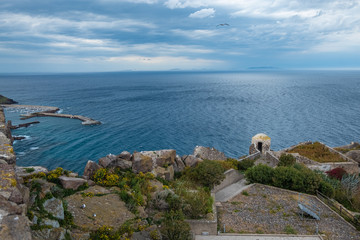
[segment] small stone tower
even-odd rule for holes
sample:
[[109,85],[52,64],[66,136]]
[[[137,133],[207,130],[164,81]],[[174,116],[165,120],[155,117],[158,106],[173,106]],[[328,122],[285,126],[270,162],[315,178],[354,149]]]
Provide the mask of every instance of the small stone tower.
[[249,153],[250,155],[255,153],[257,152],[256,149],[261,152],[261,154],[265,153],[266,151],[270,151],[271,142],[271,138],[268,136],[262,133],[258,133],[260,134],[256,134],[252,139],[251,145],[249,149]]

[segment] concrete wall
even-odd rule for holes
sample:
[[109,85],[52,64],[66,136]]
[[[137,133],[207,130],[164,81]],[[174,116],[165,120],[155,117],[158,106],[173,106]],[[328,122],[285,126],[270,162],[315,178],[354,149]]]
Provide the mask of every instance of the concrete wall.
[[[201,234],[206,232],[207,233],[210,235],[217,235],[217,213],[215,203],[215,201],[214,200],[213,207],[213,215],[211,219],[207,219],[193,220],[188,219],[186,220],[190,225],[192,234],[195,235],[201,235]],[[215,200],[215,195],[216,194],[212,193],[212,196]]]
[[274,152],[268,151],[267,151],[265,155],[265,158],[268,163],[269,161],[269,165],[272,167],[274,167],[278,165],[279,161],[279,159],[272,153]]
[[232,184],[239,181],[240,180],[244,178],[244,175],[242,174],[237,170],[233,169],[229,169],[224,173],[225,177],[225,179],[218,185],[216,185],[212,191],[213,192],[215,193]]

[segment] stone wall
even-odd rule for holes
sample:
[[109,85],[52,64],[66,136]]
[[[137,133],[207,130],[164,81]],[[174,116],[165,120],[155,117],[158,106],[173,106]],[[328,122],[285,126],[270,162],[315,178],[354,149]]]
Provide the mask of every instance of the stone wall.
[[15,170],[16,157],[12,147],[11,134],[6,123],[5,116],[2,107],[0,107],[0,239],[13,240],[19,240],[17,239],[27,240],[31,240],[30,227],[30,222],[26,216],[27,206],[29,199],[29,189],[21,184],[21,178],[18,177]]
[[[200,235],[203,233],[207,233],[210,235],[217,235],[217,212],[215,202],[214,200],[213,207],[213,214],[211,219],[190,220],[189,219],[185,221],[190,224],[192,234],[195,235]],[[215,195],[213,192],[212,195],[213,199],[215,199]]]
[[265,154],[265,158],[268,163],[269,161],[269,165],[272,167],[273,167],[277,166],[279,162],[279,158],[274,155],[273,152],[269,151],[268,150]]
[[242,174],[238,171],[234,169],[229,169],[224,173],[225,177],[225,179],[218,185],[216,185],[212,191],[213,192],[215,193],[232,184],[239,181],[240,180],[244,178],[244,175]]

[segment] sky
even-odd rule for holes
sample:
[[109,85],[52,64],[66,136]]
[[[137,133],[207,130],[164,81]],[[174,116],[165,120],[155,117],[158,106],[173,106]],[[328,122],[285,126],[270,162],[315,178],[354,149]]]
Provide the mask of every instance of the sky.
[[231,71],[262,68],[291,69],[360,69],[360,0],[174,0],[0,0],[0,73],[45,72],[95,72],[118,71],[195,71]]

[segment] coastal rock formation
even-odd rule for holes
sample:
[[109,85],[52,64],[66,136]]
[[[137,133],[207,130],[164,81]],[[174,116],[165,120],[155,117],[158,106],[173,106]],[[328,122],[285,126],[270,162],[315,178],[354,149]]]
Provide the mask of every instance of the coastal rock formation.
[[185,166],[190,167],[194,167],[199,163],[203,161],[202,159],[197,157],[193,155],[184,155],[184,157],[183,155],[181,159],[185,164]]
[[224,153],[223,153],[219,151],[214,148],[205,147],[201,146],[196,146],[193,153],[194,156],[202,159],[215,160],[226,160],[227,158]]
[[15,104],[19,103],[17,102],[12,99],[6,97],[2,95],[0,95],[0,104]]
[[132,168],[131,155],[130,153],[125,151],[126,152],[123,152],[119,155],[115,156],[117,155],[110,154],[105,157],[99,159],[99,164],[101,167],[108,168],[114,168],[118,167],[123,170]]
[[86,180],[81,178],[72,177],[60,176],[59,179],[63,188],[66,189],[70,189],[77,190],[78,188],[88,182]]
[[15,171],[17,176],[20,177],[26,177],[30,176],[34,174],[45,173],[45,174],[48,173],[48,169],[44,167],[40,166],[29,166],[27,167],[15,166]]
[[185,165],[183,161],[179,155],[176,155],[174,166],[174,171],[177,172],[181,172],[185,169]]
[[155,176],[165,178],[163,179],[172,180],[174,175],[174,169],[176,154],[176,150],[159,150],[157,151],[150,151],[134,152],[133,156],[133,160],[132,169],[135,173],[143,172],[144,173],[148,172],[152,172]]
[[93,177],[97,170],[98,170],[102,167],[95,162],[90,160],[89,160],[86,165],[84,171],[83,175],[84,177],[89,179]]

